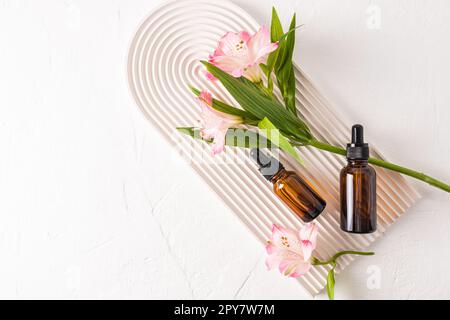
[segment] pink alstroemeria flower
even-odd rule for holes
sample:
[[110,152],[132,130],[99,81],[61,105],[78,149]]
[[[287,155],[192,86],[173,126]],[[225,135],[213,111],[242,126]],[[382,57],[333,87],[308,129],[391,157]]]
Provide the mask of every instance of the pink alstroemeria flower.
[[210,93],[206,91],[202,91],[196,99],[201,108],[201,117],[200,122],[202,126],[201,135],[203,139],[208,140],[213,139],[212,151],[212,155],[216,155],[224,150],[225,140],[227,131],[231,126],[243,123],[243,119],[240,117],[231,115],[215,110],[212,106],[212,97]]
[[272,237],[268,242],[266,249],[269,256],[267,257],[266,262],[267,267],[271,269],[275,267],[279,268],[280,273],[286,276],[296,278],[303,276],[308,272],[311,266],[311,259],[312,251],[315,249],[317,241],[318,227],[313,223],[303,226],[300,231],[296,232],[290,229],[279,226],[274,224],[272,228]]
[[271,43],[269,31],[264,25],[251,37],[249,33],[244,31],[236,33],[229,32],[219,40],[218,46],[213,55],[210,55],[209,62],[226,72],[236,77],[244,76],[253,82],[257,82],[261,81],[261,75],[260,64],[266,62],[268,54],[272,52],[278,48],[278,43]]

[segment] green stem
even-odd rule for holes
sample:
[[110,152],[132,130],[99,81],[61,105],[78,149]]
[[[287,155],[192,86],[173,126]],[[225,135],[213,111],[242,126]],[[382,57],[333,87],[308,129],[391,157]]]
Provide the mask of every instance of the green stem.
[[312,264],[316,266],[333,264],[335,267],[336,260],[340,257],[344,255],[355,255],[372,256],[376,253],[372,252],[368,252],[350,251],[342,251],[337,253],[327,261],[324,262],[317,259],[318,258],[313,257],[313,261]]
[[[450,185],[429,176],[423,173],[404,167],[382,160],[376,158],[370,157],[368,162],[374,165],[398,172],[425,182],[433,186],[443,190],[450,193]],[[313,139],[308,143],[313,147],[333,153],[346,156],[346,150],[342,148],[338,147]]]
[[331,268],[328,273],[327,280],[327,293],[330,300],[334,300],[335,273],[335,269],[337,265],[336,260],[340,257],[344,255],[356,255],[371,256],[375,254],[372,252],[347,251],[342,251],[337,253],[327,261],[321,261],[315,257],[312,257],[312,261],[311,264],[315,266],[331,265]]

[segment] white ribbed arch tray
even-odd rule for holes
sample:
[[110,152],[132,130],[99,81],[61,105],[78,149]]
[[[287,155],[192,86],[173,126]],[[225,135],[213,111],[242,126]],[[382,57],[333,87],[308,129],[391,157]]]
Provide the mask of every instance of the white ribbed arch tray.
[[[227,148],[226,152],[214,158],[209,156],[208,149],[203,142],[180,136],[175,128],[182,126],[196,126],[199,118],[199,109],[187,88],[189,84],[199,88],[209,89],[217,98],[234,103],[226,91],[205,79],[202,66],[198,61],[207,59],[209,53],[213,52],[219,38],[229,31],[247,30],[253,32],[259,28],[259,24],[242,9],[228,1],[177,0],[164,3],[152,11],[139,27],[131,43],[128,61],[128,77],[130,89],[137,104],[153,125],[158,128],[167,141],[175,146],[185,154],[202,155],[191,162],[192,167],[203,180],[210,186],[257,238],[264,242],[270,237],[272,223],[278,223],[287,227],[299,228],[302,222],[274,196],[269,185],[251,164],[235,163],[236,156],[246,159],[248,155],[247,150]],[[320,227],[319,243],[315,255],[324,260],[339,250],[348,249],[366,250],[374,240],[418,199],[419,195],[400,175],[378,168],[378,211],[379,231],[371,235],[350,235],[340,231],[339,222],[339,170],[345,165],[345,158],[310,148],[302,148],[299,153],[306,162],[306,169],[289,159],[282,158],[286,165],[312,181],[327,200],[327,210],[316,220]],[[296,71],[298,108],[317,138],[344,146],[349,138],[350,123],[346,123],[334,113],[327,102],[298,67]],[[320,292],[326,283],[327,268],[316,267],[299,281],[310,294],[314,295]],[[352,257],[344,257],[340,262],[339,271],[352,262]]]

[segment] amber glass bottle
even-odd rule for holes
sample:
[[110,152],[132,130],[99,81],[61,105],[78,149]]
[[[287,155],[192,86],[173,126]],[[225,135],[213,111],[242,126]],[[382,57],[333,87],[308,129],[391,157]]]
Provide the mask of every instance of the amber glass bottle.
[[257,149],[254,149],[250,152],[252,157],[258,165],[261,173],[265,178],[273,184],[273,189],[276,195],[298,216],[306,223],[310,222],[319,216],[326,207],[326,203],[317,192],[311,184],[303,179],[293,171],[287,171],[280,162]]
[[360,124],[352,127],[352,143],[347,145],[347,153],[348,165],[342,169],[340,176],[340,191],[341,213],[341,229],[349,233],[364,234],[375,232],[377,228],[376,193],[376,173],[374,169],[368,165],[369,151],[368,144],[364,143],[363,132],[363,128]]

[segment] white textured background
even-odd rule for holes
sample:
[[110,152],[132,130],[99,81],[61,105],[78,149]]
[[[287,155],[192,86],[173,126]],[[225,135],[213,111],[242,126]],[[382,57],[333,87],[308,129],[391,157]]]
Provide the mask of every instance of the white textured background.
[[[175,154],[143,117],[128,93],[125,71],[128,44],[138,24],[159,1],[143,0],[64,1],[60,0],[0,0],[0,298],[227,298],[300,299],[309,297],[297,283],[265,269],[263,248],[209,189],[183,164],[175,160]],[[450,2],[443,0],[301,0],[297,1],[235,0],[262,23],[269,23],[271,6],[276,5],[283,20],[287,22],[294,9],[305,25],[298,34],[296,60],[324,93],[348,119],[365,124],[370,139],[390,160],[416,168],[450,182],[450,135],[450,42]],[[344,299],[379,299],[450,298],[450,195],[415,182],[424,197],[373,247],[376,257],[360,259],[337,278],[336,297]],[[381,287],[370,290],[366,284],[374,269],[379,271]],[[379,9],[379,26],[371,20]]]

